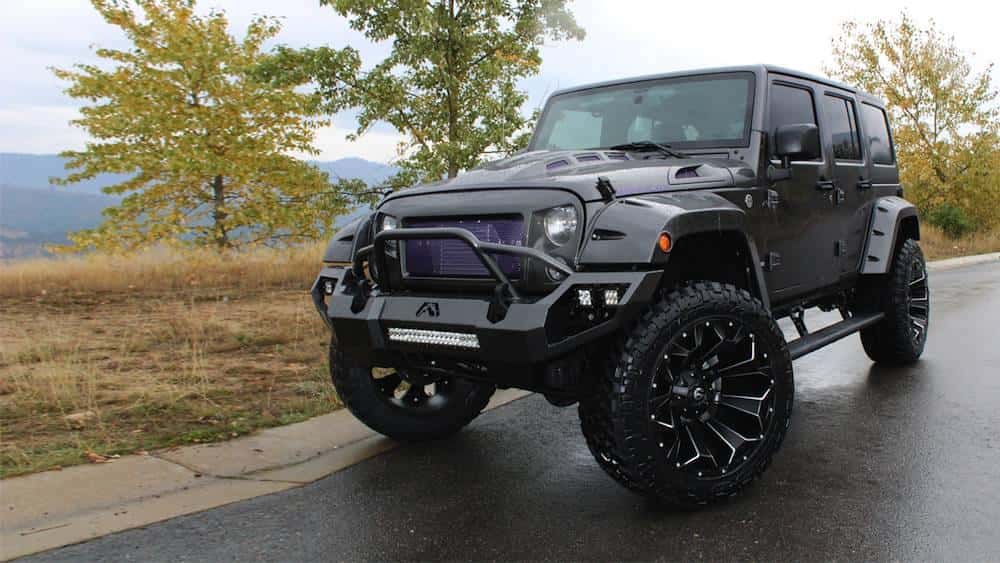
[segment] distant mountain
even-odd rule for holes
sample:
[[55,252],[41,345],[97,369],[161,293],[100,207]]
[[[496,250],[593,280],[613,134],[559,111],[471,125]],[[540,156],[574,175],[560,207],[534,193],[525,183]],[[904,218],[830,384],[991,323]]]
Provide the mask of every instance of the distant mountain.
[[101,222],[103,209],[117,203],[118,199],[110,196],[88,193],[69,193],[56,189],[35,189],[0,187],[0,259],[7,259],[36,256],[44,253],[44,245],[68,243],[67,233],[94,227]]
[[70,187],[55,186],[49,181],[53,178],[65,178],[69,172],[64,168],[65,159],[57,155],[43,155],[8,153],[0,153],[0,188],[49,189],[70,190],[76,193],[101,194],[101,188],[126,180],[130,176],[122,174],[111,174],[101,175],[93,179],[80,182]]
[[[45,244],[67,242],[66,233],[97,226],[102,220],[101,212],[118,201],[120,196],[104,194],[102,188],[125,180],[129,176],[108,174],[70,186],[56,186],[49,181],[54,177],[64,177],[68,174],[64,167],[65,159],[57,155],[40,155],[0,153],[0,259],[7,259],[41,255]],[[333,161],[317,161],[311,162],[330,175],[333,182],[338,178],[359,178],[370,184],[378,185],[397,171],[395,167],[358,158],[346,158]],[[357,211],[337,219],[337,224],[343,224],[363,211]]]

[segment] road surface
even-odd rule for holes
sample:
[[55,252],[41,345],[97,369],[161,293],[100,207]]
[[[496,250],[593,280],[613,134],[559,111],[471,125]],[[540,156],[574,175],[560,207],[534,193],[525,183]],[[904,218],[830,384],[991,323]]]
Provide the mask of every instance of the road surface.
[[924,359],[912,367],[893,369],[872,366],[855,335],[795,363],[797,393],[792,429],[766,476],[738,498],[693,514],[662,510],[614,484],[593,462],[578,429],[575,408],[555,409],[535,395],[485,414],[457,438],[445,442],[397,449],[307,486],[42,554],[32,560],[247,561],[454,559],[458,560],[785,559],[972,560],[995,559],[1000,551],[1000,266],[993,264],[933,274],[932,332]]

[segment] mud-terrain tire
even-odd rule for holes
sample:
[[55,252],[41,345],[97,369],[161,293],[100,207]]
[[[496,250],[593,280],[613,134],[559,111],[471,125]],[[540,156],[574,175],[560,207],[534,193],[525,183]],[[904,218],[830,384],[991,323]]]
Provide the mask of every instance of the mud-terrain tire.
[[493,385],[456,377],[440,379],[435,383],[434,394],[428,397],[421,386],[411,385],[399,399],[391,392],[397,389],[398,383],[388,390],[384,379],[376,379],[370,367],[357,365],[337,347],[335,340],[331,339],[329,354],[331,377],[339,397],[354,416],[376,432],[400,441],[413,442],[440,439],[456,433],[472,421],[486,406],[496,389]]
[[873,361],[886,364],[903,365],[915,362],[922,354],[926,343],[930,311],[930,295],[925,260],[917,241],[908,238],[900,246],[895,255],[888,274],[868,280],[859,288],[859,298],[862,309],[869,311],[882,311],[886,317],[876,324],[862,330],[860,336],[865,352]]
[[[625,487],[668,505],[685,509],[696,508],[737,494],[765,471],[784,439],[791,418],[794,390],[792,366],[783,334],[762,304],[743,289],[712,282],[695,282],[666,295],[649,309],[612,352],[593,393],[579,404],[581,427],[593,455],[603,469]],[[752,409],[758,416],[740,421],[757,425],[758,434],[752,436],[741,426],[740,440],[729,433],[736,427],[731,416],[753,417]],[[748,391],[739,400],[744,412],[719,403],[737,401],[731,393],[740,386]],[[712,458],[700,455],[689,462],[687,452],[696,451],[696,435]],[[705,406],[705,390],[717,404]],[[694,404],[698,388],[702,389],[700,402]],[[679,367],[693,364],[701,366],[698,370]],[[737,447],[727,446],[726,435]],[[666,435],[675,440],[668,448]],[[662,390],[669,389],[665,404]],[[674,391],[687,392],[684,399]]]

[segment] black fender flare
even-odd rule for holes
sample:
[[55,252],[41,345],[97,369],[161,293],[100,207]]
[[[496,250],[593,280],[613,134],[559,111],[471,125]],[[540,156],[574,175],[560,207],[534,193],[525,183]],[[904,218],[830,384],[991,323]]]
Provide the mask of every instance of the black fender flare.
[[755,287],[751,291],[769,307],[768,292],[756,246],[747,228],[747,218],[743,209],[717,194],[709,192],[685,192],[676,194],[661,194],[620,199],[610,203],[597,212],[589,227],[577,259],[578,265],[599,267],[645,265],[660,268],[669,262],[669,254],[658,251],[657,242],[660,233],[668,233],[676,248],[688,236],[708,233],[735,234],[745,245],[749,264],[752,268],[751,277]]
[[328,263],[352,263],[355,249],[355,240],[358,230],[370,219],[371,215],[364,215],[349,222],[338,230],[331,238],[323,254],[323,262]]
[[860,267],[860,274],[886,274],[891,263],[900,233],[904,229],[904,225],[912,222],[911,230],[915,227],[915,231],[906,233],[919,241],[919,219],[917,210],[915,205],[901,197],[895,196],[890,196],[877,199],[873,207],[866,241]]

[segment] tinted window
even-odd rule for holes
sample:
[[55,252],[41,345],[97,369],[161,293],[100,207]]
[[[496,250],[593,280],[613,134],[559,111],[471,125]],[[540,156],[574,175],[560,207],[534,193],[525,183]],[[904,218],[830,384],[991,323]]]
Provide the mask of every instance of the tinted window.
[[835,158],[839,160],[861,160],[860,138],[853,103],[849,100],[827,94],[824,98],[824,105],[829,121],[829,127],[832,136],[834,153]]
[[808,123],[817,124],[814,102],[810,91],[805,89],[773,83],[770,94],[770,109],[771,129],[772,133],[780,127],[787,125]]
[[873,162],[877,164],[893,164],[894,160],[892,147],[886,115],[882,109],[866,104],[862,104],[861,114],[865,131],[870,147]]
[[545,109],[531,144],[532,149],[550,150],[606,147],[639,141],[652,141],[682,148],[744,146],[748,143],[755,80],[751,73],[729,73],[714,75],[680,77],[595,88],[554,96]]

